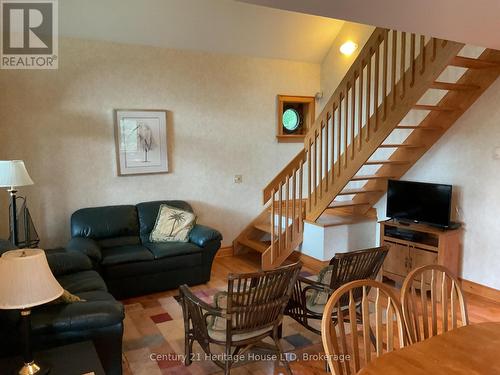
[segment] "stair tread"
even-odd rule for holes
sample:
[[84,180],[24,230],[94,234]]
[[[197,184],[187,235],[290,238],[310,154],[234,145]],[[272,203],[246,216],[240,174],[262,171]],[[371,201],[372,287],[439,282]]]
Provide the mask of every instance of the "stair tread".
[[255,228],[263,232],[270,233],[271,233],[271,224],[269,223],[255,223],[257,224],[253,224],[254,228]]
[[423,110],[438,111],[451,112],[456,110],[459,108],[445,106],[433,105],[429,105],[417,104],[413,106],[413,109],[418,110]]
[[453,91],[465,91],[476,90],[480,88],[480,87],[476,85],[472,85],[455,83],[451,83],[445,82],[436,81],[430,85],[432,89],[437,89]]
[[345,201],[335,201],[330,204],[328,208],[338,208],[343,207],[358,206],[370,204],[369,202],[359,202],[352,200],[347,200]]
[[408,129],[427,130],[442,130],[442,128],[438,126],[428,126],[410,125],[399,125],[395,128],[398,129]]
[[380,165],[391,164],[395,165],[402,164],[409,164],[410,162],[411,161],[399,160],[367,160],[369,161],[365,162],[365,165]]
[[347,195],[362,194],[378,192],[382,192],[384,190],[380,189],[376,189],[360,188],[358,189],[345,189],[341,191],[338,195]]
[[245,246],[255,250],[262,253],[266,251],[269,247],[269,245],[263,242],[257,240],[253,240],[248,238],[243,238],[238,240],[241,244]]
[[455,56],[457,57],[453,58],[449,65],[453,66],[466,68],[471,69],[483,69],[500,68],[500,63],[496,62],[478,59],[459,56]]
[[355,177],[351,178],[351,181],[367,180],[374,179],[387,179],[394,178],[394,176],[388,176],[378,175],[374,174],[376,175],[363,175],[353,176]]
[[409,144],[383,144],[378,147],[380,148],[397,148],[401,147],[412,148],[419,148],[424,147],[423,145]]
[[345,225],[349,225],[358,223],[372,221],[376,221],[377,217],[370,216],[366,215],[346,214],[334,214],[326,212],[321,215],[316,221],[317,222],[305,221],[306,223],[323,227],[329,227]]

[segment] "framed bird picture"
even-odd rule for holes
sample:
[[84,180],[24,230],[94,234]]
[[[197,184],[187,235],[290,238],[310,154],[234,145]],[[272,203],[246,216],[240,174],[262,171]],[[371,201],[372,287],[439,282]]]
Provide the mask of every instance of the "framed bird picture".
[[165,173],[169,172],[168,165],[167,138],[167,111],[161,110],[127,110],[117,109],[115,112],[115,131],[117,162],[117,170],[119,176],[150,174]]

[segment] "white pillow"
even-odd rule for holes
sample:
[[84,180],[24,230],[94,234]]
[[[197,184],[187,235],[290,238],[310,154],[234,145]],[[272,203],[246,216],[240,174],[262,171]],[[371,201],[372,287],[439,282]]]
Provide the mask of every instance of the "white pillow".
[[189,233],[195,224],[196,216],[191,212],[183,210],[162,204],[160,207],[154,228],[150,235],[150,242],[188,242],[189,238]]

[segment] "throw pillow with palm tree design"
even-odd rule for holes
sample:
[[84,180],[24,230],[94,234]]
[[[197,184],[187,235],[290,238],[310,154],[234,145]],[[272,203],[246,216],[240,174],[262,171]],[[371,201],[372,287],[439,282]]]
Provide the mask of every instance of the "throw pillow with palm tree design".
[[196,217],[192,212],[186,211],[163,204],[160,207],[154,228],[150,235],[150,242],[188,242],[189,234],[195,223]]

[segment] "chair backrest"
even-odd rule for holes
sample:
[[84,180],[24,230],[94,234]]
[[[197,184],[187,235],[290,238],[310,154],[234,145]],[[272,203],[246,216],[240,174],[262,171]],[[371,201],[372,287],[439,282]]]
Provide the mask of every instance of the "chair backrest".
[[231,318],[227,320],[227,330],[229,338],[233,334],[246,333],[276,325],[281,322],[285,308],[291,295],[295,283],[302,265],[299,261],[298,263],[278,268],[274,270],[255,273],[243,274],[230,274],[228,278],[227,316]]
[[413,270],[407,275],[401,290],[401,297],[404,321],[410,342],[414,343],[458,327],[468,324],[468,319],[465,299],[458,280],[454,277],[448,269],[439,265],[427,265]]
[[332,275],[330,283],[330,287],[334,290],[351,281],[366,279],[374,279],[378,274],[388,252],[388,246],[383,246],[343,253],[338,253],[330,260],[330,266],[332,269]]
[[[390,287],[374,280],[365,279],[350,282],[342,286],[333,293],[326,305],[321,325],[322,339],[329,366],[335,375],[354,374],[371,361],[373,357],[378,357],[385,353],[404,346],[405,338],[401,308],[398,296],[392,291]],[[362,297],[359,303],[354,298],[355,291],[359,291]],[[343,298],[349,299],[347,306],[342,303]],[[357,330],[360,325],[362,330]],[[338,317],[332,320],[332,316]]]
[[[334,291],[343,285],[352,281],[366,279],[375,279],[377,276],[388,252],[388,246],[377,247],[344,253],[338,253],[331,259],[330,264],[331,271],[330,288]],[[355,301],[358,302],[361,298],[361,288],[354,292]],[[342,300],[344,307],[348,302],[347,295]]]

